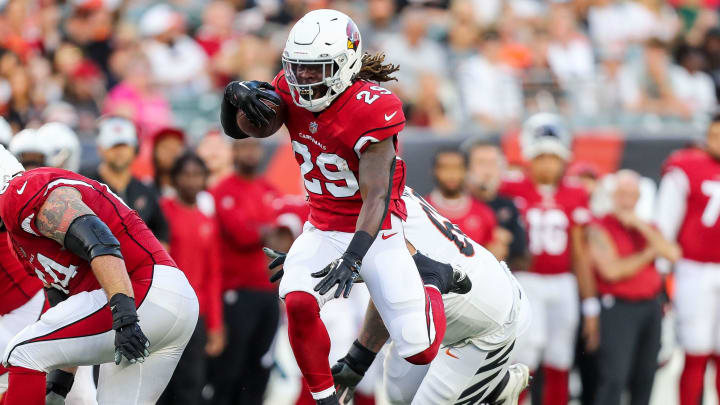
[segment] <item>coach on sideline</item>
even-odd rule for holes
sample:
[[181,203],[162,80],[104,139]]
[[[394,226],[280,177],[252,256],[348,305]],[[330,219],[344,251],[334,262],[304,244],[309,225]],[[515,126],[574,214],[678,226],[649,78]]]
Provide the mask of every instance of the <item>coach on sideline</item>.
[[621,170],[615,174],[615,186],[612,196],[613,210],[589,227],[589,245],[596,271],[598,292],[601,296],[602,308],[600,320],[600,344],[598,354],[599,384],[595,405],[619,405],[622,392],[627,388],[633,405],[649,404],[660,345],[662,311],[660,297],[662,280],[654,265],[655,258],[662,257],[674,262],[681,256],[680,248],[675,244],[666,240],[657,229],[639,219],[635,214],[635,207],[639,197],[639,175],[631,170]]

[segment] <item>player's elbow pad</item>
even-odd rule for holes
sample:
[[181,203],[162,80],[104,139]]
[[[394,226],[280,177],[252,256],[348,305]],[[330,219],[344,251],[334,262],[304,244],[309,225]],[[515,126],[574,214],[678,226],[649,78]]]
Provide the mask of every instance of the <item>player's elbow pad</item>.
[[79,217],[73,220],[64,238],[64,247],[78,256],[90,262],[96,257],[109,255],[123,259],[119,242],[105,223],[99,219],[96,215],[88,214]]
[[240,128],[237,123],[237,118],[238,108],[231,104],[227,97],[223,97],[221,108],[220,117],[221,125],[225,134],[235,139],[243,139],[248,137]]

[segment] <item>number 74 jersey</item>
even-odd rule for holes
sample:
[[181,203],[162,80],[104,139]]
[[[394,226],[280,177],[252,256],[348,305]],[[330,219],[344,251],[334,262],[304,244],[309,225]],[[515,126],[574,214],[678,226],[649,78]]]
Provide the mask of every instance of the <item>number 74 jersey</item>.
[[[319,113],[313,113],[294,104],[285,77],[282,70],[272,83],[287,106],[288,112],[285,124],[289,132],[296,160],[300,166],[304,185],[309,197],[310,214],[309,221],[318,229],[328,231],[354,232],[362,204],[359,186],[359,164],[361,155],[371,144],[392,138],[397,150],[397,134],[404,128],[405,122],[401,101],[388,90],[369,82],[359,80],[347,89],[326,109]],[[406,164],[397,157],[395,164],[390,198],[389,211],[402,219],[406,219],[406,209],[401,197],[405,182]],[[390,215],[386,215],[384,228],[389,225]]]

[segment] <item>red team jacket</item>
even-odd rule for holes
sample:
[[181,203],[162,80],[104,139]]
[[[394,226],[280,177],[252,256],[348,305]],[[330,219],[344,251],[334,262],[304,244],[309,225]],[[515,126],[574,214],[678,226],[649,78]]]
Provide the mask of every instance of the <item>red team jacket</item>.
[[[282,70],[272,83],[288,108],[286,126],[289,131],[293,149],[304,179],[304,184],[309,196],[310,213],[309,222],[318,229],[327,231],[354,232],[362,204],[358,180],[359,163],[361,155],[369,145],[395,136],[404,128],[405,122],[401,101],[388,90],[366,81],[357,81],[334,100],[328,108],[319,113],[314,113],[294,104]],[[405,163],[397,158],[394,172],[389,211],[402,219],[406,219],[406,209],[401,198],[405,182]],[[388,214],[382,227],[388,227],[391,219]]]
[[42,284],[37,278],[26,273],[22,265],[18,260],[11,248],[7,233],[0,231],[0,316],[7,314],[28,302],[42,288]]
[[544,189],[536,185],[525,175],[519,174],[503,181],[499,193],[514,199],[515,203],[522,215],[527,228],[528,240],[528,247],[532,258],[529,271],[545,274],[560,274],[572,271],[572,262],[570,230],[576,225],[585,225],[590,221],[591,215],[588,206],[588,195],[584,189],[567,179],[563,179],[557,187]]
[[[653,263],[651,262],[633,276],[619,281],[605,281],[596,270],[597,289],[600,294],[608,294],[627,300],[641,300],[654,298],[660,292],[662,280]],[[607,232],[614,243],[619,257],[626,257],[643,251],[647,246],[647,241],[639,231],[627,228],[613,215],[607,215],[602,218],[596,220],[595,224]]]
[[700,262],[720,263],[720,225],[717,220],[720,215],[720,161],[716,160],[704,150],[694,148],[675,151],[666,161],[663,168],[663,174],[673,170],[681,170],[687,177],[689,184],[689,190],[686,200],[686,208],[685,215],[677,236],[677,242],[681,246],[684,258]]
[[198,297],[200,308],[200,314],[205,318],[207,330],[220,330],[223,324],[222,309],[220,249],[215,218],[205,215],[196,207],[189,207],[182,204],[175,198],[163,198],[159,203],[170,225],[169,252],[171,256],[185,274]]
[[133,285],[136,303],[140,303],[147,293],[152,281],[154,264],[177,266],[141,219],[103,184],[66,170],[49,168],[41,168],[28,171],[12,179],[4,193],[0,197],[0,214],[3,219],[15,252],[28,274],[35,275],[46,285],[71,295],[100,288],[88,262],[63,248],[59,243],[41,235],[35,224],[35,217],[50,193],[58,187],[70,187],[79,191],[83,201],[110,229],[119,241],[127,270]]
[[261,232],[263,228],[273,226],[275,218],[272,203],[278,193],[269,183],[262,179],[245,180],[234,173],[220,182],[211,190],[216,206],[216,214],[220,238],[220,252],[222,260],[222,291],[240,288],[271,291],[276,287],[270,283],[266,257],[262,251],[263,243]]
[[486,245],[493,240],[493,232],[497,224],[494,212],[484,203],[469,196],[464,196],[464,203],[457,207],[450,207],[446,205],[440,200],[433,197],[433,192],[424,198],[442,215],[458,226],[470,239],[481,245]]

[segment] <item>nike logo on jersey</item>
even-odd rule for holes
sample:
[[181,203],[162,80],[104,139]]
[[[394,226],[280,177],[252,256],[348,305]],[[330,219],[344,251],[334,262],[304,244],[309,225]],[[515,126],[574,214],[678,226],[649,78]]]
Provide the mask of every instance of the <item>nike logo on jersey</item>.
[[455,358],[455,359],[459,359],[460,358],[450,352],[450,348],[447,348],[445,353],[449,356]]
[[17,194],[19,195],[23,194],[24,191],[26,187],[27,183],[27,181],[26,181],[21,188],[17,190]]
[[384,117],[386,121],[390,121],[397,113],[397,111],[395,111],[395,112],[389,115],[387,114],[384,115]]
[[385,240],[397,234],[397,232],[389,234],[384,234],[381,236],[383,240]]

